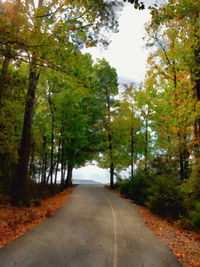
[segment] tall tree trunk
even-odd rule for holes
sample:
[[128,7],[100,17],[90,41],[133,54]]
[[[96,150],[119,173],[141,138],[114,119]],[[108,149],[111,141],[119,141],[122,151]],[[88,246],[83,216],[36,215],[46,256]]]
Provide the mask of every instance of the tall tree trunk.
[[194,143],[195,165],[195,173],[196,177],[200,177],[200,118],[196,118],[195,120],[194,129]]
[[42,168],[42,164],[43,163],[39,162],[39,169],[38,174],[38,178],[37,182],[40,183],[41,183],[41,178]]
[[73,166],[69,161],[68,166],[67,173],[67,177],[65,183],[66,187],[68,187],[72,185],[72,176]]
[[33,117],[34,112],[35,92],[38,83],[39,77],[39,73],[35,65],[35,57],[33,54],[30,69],[29,80],[29,84],[27,97],[24,118],[23,129],[19,153],[19,159],[17,168],[14,182],[12,188],[12,204],[15,205],[26,204],[28,197],[27,186],[27,182],[28,166],[30,153],[31,137],[31,133]]
[[108,117],[108,133],[109,131],[108,136],[109,147],[110,161],[110,188],[114,189],[114,171],[113,154],[112,140],[111,127],[111,113],[110,96],[110,90],[109,86],[106,86],[106,93],[107,101]]
[[64,166],[63,179],[63,187],[65,184],[66,170],[67,166],[67,162],[68,161],[64,160]]
[[46,164],[47,158],[46,147],[47,139],[45,135],[43,137],[43,153],[42,168],[42,175],[41,182],[43,186],[45,185],[46,181]]
[[60,161],[60,157],[61,145],[61,138],[59,138],[58,153],[56,166],[55,175],[54,184],[57,184],[57,175]]
[[52,118],[51,123],[51,151],[50,166],[50,181],[52,187],[53,184],[53,175],[54,165],[53,161],[54,145],[54,119],[55,121],[54,116],[54,109],[50,94],[50,91],[49,94],[49,99],[48,97],[49,104],[51,115],[51,120]]
[[189,158],[190,154],[187,149],[184,149],[184,179],[187,179],[189,176]]
[[47,173],[48,165],[47,167],[48,163],[48,155],[46,151],[45,150],[44,159],[44,177],[43,181],[44,187],[48,184]]
[[111,162],[110,167],[110,188],[114,189],[115,185],[114,187],[114,164],[115,163]]
[[[194,133],[195,145],[194,144],[195,150],[196,165],[195,168],[196,176],[199,177],[200,177],[200,114],[199,112],[195,121],[194,129]],[[199,48],[195,49],[195,53],[194,51],[195,56],[195,60],[197,69],[195,74],[194,76],[196,96],[198,102],[200,102],[200,39],[198,36],[198,44]]]
[[114,189],[114,166],[113,159],[112,144],[112,136],[109,132],[108,139],[109,143],[110,159],[110,188]]
[[133,125],[131,128],[131,178],[133,178],[134,170],[134,142],[133,129]]
[[147,171],[147,167],[148,153],[148,113],[145,121],[145,152],[144,150],[145,154],[145,171]]
[[65,166],[64,151],[64,142],[62,139],[62,143],[61,156],[61,186],[64,187],[65,177]]
[[31,147],[31,154],[29,168],[29,177],[32,178],[34,177],[34,171],[35,163],[34,165],[35,155],[35,151],[33,150],[35,150],[34,146],[34,142]]

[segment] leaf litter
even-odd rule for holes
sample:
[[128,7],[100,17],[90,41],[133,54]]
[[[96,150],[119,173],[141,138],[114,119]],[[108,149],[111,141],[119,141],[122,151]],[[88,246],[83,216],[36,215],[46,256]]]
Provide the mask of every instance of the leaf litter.
[[71,194],[74,187],[70,187],[59,193],[51,197],[41,201],[41,206],[34,206],[32,203],[31,206],[27,208],[21,207],[14,207],[9,204],[7,205],[0,205],[0,248],[4,246],[8,243],[14,240],[28,231],[32,229],[39,224],[55,213],[55,211],[59,209],[68,199]]

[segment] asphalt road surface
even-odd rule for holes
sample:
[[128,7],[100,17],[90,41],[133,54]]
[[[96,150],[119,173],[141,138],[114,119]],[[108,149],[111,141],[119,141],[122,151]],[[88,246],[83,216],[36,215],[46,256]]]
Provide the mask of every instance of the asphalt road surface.
[[20,266],[21,267],[65,267],[102,267],[106,266],[111,267],[171,267],[182,266],[168,248],[157,239],[152,232],[145,225],[143,218],[139,215],[130,201],[121,198],[114,193],[110,192],[102,186],[96,185],[79,185],[73,191],[72,195],[62,208],[57,211],[54,215],[21,237],[0,249],[0,267]]

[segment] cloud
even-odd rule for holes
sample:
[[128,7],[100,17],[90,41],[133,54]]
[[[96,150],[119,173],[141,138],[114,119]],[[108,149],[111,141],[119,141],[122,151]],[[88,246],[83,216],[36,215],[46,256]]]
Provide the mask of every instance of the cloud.
[[86,49],[84,51],[92,54],[94,61],[98,58],[102,59],[103,57],[109,62],[111,66],[116,68],[118,76],[122,77],[126,77],[129,81],[140,81],[144,78],[146,67],[147,52],[145,48],[145,42],[143,38],[145,34],[144,24],[150,19],[150,11],[147,9],[143,11],[135,10],[132,5],[127,3],[124,8],[122,12],[121,16],[119,20],[119,31],[117,34],[113,34],[111,42],[107,50],[100,50],[96,48],[92,48]]

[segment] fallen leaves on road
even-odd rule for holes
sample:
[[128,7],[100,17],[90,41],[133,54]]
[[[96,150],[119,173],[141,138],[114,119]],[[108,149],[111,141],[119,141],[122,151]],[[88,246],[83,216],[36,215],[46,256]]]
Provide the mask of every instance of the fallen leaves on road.
[[136,206],[136,208],[139,212],[144,218],[148,227],[152,230],[157,237],[167,245],[168,245],[170,249],[178,259],[182,263],[184,267],[200,267],[200,237],[196,232],[183,229],[164,219],[160,217],[152,212],[146,207]]
[[53,215],[53,213],[63,205],[67,200],[71,194],[73,187],[70,187],[63,191],[64,192],[59,193],[54,196],[42,201],[41,206],[37,207],[33,205],[28,208],[17,207],[13,207],[9,205],[4,206],[0,206],[0,248],[4,246],[8,243],[22,235],[26,232],[30,230],[43,221],[49,217]]

